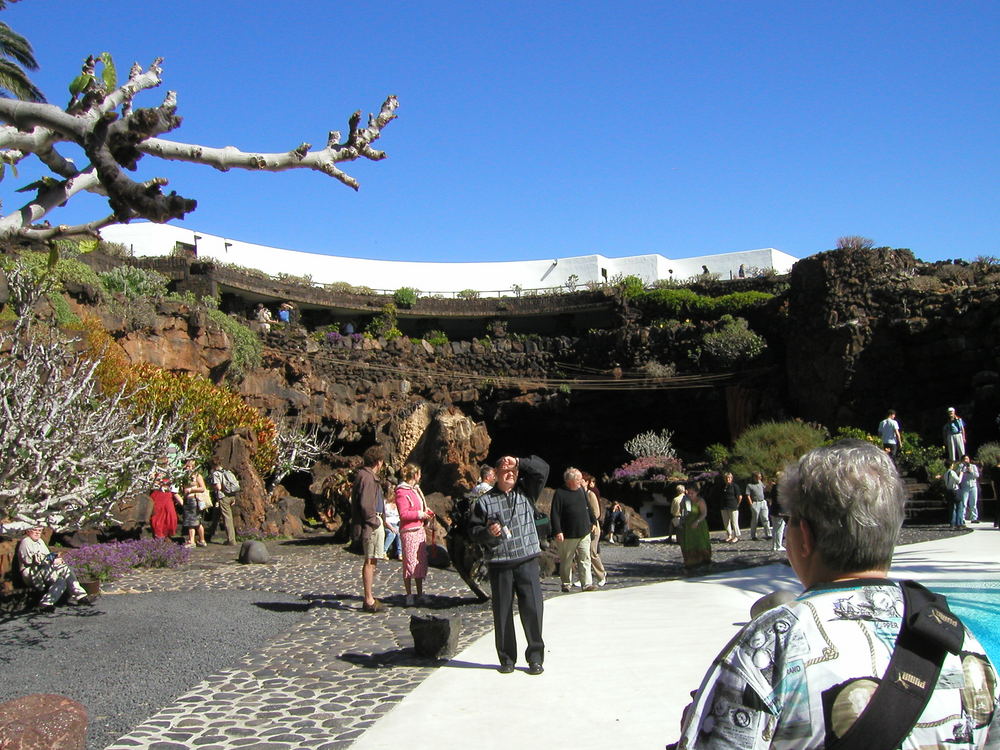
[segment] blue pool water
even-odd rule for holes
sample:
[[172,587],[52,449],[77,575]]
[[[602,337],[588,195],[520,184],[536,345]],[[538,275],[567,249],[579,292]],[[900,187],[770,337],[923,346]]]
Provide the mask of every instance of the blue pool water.
[[946,596],[951,609],[960,616],[968,627],[982,644],[994,665],[1000,665],[1000,580],[983,580],[955,581],[939,582],[931,581],[924,583],[927,587]]

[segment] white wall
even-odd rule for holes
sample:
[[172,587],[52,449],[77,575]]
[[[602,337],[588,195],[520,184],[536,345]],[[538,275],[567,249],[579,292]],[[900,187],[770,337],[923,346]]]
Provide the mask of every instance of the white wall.
[[177,242],[197,246],[197,256],[257,269],[269,274],[310,275],[315,283],[347,282],[353,285],[392,291],[405,286],[415,288],[425,293],[452,293],[471,288],[483,292],[509,290],[516,285],[524,289],[546,288],[564,285],[574,274],[579,284],[613,278],[617,275],[637,275],[648,284],[659,279],[687,279],[702,272],[702,265],[723,278],[736,277],[741,263],[747,268],[773,268],[780,273],[786,273],[797,259],[771,248],[672,260],[658,254],[609,258],[598,254],[556,259],[496,262],[440,263],[393,261],[352,258],[273,248],[197,232],[172,225],[144,223],[109,226],[100,232],[105,240],[126,245],[137,256],[170,256]]

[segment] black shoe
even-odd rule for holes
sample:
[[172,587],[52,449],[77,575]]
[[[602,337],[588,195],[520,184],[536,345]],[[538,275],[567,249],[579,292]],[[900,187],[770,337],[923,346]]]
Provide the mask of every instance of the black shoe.
[[37,607],[38,612],[53,612],[55,609],[55,605],[51,604],[42,604]]
[[500,665],[496,670],[502,674],[509,674],[515,671],[515,667],[514,663],[507,662]]
[[544,669],[541,663],[534,662],[529,664],[527,674],[532,675],[539,675],[543,673]]

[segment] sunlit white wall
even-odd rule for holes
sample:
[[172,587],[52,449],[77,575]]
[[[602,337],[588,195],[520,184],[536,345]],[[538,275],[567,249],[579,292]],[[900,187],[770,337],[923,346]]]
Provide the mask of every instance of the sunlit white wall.
[[147,223],[108,226],[100,232],[105,240],[126,245],[137,256],[166,256],[173,252],[177,242],[196,247],[197,256],[257,269],[272,275],[310,276],[315,283],[345,282],[378,290],[394,290],[404,286],[417,289],[424,293],[450,293],[470,289],[486,292],[498,290],[547,288],[564,285],[574,277],[578,285],[612,279],[618,275],[636,275],[648,284],[660,279],[686,279],[701,273],[704,267],[724,278],[737,278],[741,264],[746,270],[774,268],[778,273],[786,273],[797,259],[785,253],[770,248],[679,259],[671,259],[655,254],[610,258],[598,254],[543,260],[449,263],[392,261],[342,257],[274,248],[197,232],[176,226]]

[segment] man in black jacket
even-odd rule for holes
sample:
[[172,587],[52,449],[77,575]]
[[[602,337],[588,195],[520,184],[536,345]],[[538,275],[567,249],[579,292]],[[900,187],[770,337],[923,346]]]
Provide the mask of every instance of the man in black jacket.
[[543,606],[538,558],[541,553],[534,515],[534,503],[545,485],[549,469],[548,464],[536,456],[519,459],[506,455],[496,463],[496,483],[491,489],[476,500],[471,513],[470,535],[484,545],[492,593],[491,602],[494,620],[495,638],[501,673],[512,673],[517,659],[517,648],[513,616],[513,599],[516,594],[521,622],[527,639],[525,655],[530,676],[543,673],[544,645],[542,638],[542,620]]
[[553,498],[550,516],[555,540],[559,544],[560,566],[560,574],[563,592],[570,591],[573,560],[577,558],[579,579],[584,591],[595,591],[597,587],[593,585],[590,555],[590,543],[592,530],[597,521],[592,512],[585,491],[582,487],[582,473],[577,469],[569,466],[564,473],[564,487],[556,490]]

